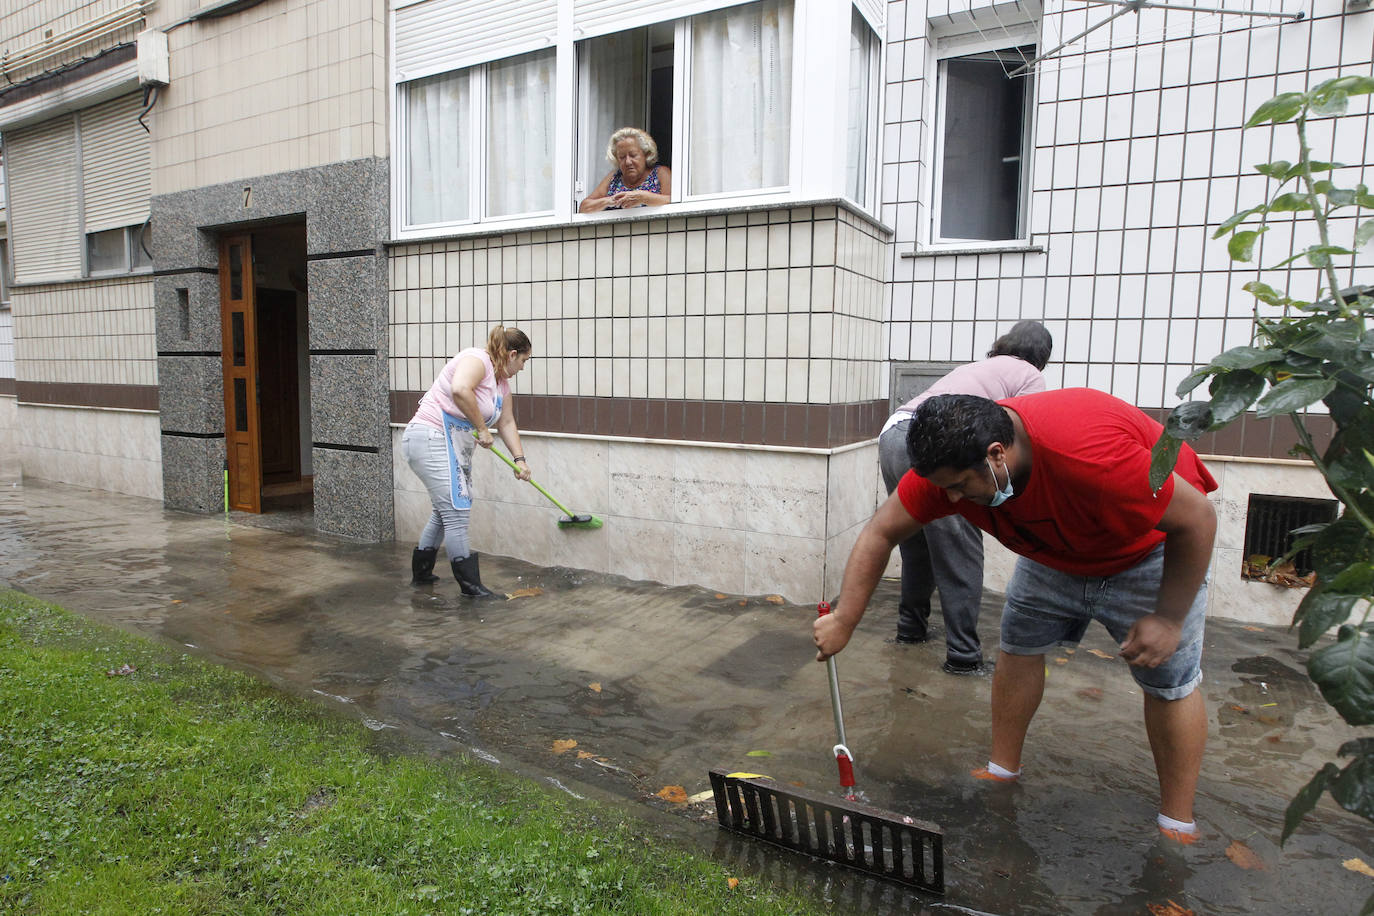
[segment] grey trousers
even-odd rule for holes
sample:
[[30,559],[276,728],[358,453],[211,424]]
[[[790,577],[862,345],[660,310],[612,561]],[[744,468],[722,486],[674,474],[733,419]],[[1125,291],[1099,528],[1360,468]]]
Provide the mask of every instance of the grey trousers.
[[[900,545],[902,580],[897,633],[899,638],[917,640],[927,638],[932,594],[938,587],[946,637],[947,658],[953,662],[974,663],[983,661],[977,629],[983,586],[983,547],[981,531],[961,517],[956,515],[935,520]],[[879,443],[880,466],[888,494],[894,491],[899,480],[911,468],[906,443],[910,420],[897,424],[882,434]]]

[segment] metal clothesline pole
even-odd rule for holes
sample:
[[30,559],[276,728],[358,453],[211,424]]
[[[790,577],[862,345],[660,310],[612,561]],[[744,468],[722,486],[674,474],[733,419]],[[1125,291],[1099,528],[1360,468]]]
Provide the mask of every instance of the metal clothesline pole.
[[1047,52],[1038,56],[1007,74],[1008,79],[1027,73],[1039,63],[1054,56],[1060,51],[1129,12],[1138,12],[1142,9],[1157,9],[1209,14],[1238,15],[1286,19],[1297,22],[1305,17],[1305,12],[1288,13],[1185,6],[1152,2],[1152,0],[1084,0],[1088,3],[1121,6],[1119,10],[1107,18],[1091,26]]

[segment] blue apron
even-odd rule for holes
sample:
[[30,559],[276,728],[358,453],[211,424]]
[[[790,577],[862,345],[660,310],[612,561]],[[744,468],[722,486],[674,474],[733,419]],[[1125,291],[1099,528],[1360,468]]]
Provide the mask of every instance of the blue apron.
[[[452,416],[445,411],[441,411],[444,420],[446,445],[449,460],[451,501],[455,509],[462,510],[470,509],[472,504],[471,475],[471,457],[476,446],[475,427],[467,419]],[[487,425],[494,425],[501,415],[503,397],[498,393],[495,398],[493,413]],[[464,460],[459,460],[460,453]]]

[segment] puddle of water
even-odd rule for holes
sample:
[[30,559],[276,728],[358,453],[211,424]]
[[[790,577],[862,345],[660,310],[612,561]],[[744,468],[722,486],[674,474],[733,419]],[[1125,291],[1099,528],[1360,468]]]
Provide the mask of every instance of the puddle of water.
[[[1287,801],[1351,734],[1311,688],[1289,633],[1210,621],[1203,673],[1211,727],[1197,802],[1204,842],[1184,850],[1164,843],[1153,828],[1156,785],[1135,687],[1114,651],[1098,628],[1077,652],[1049,656],[1046,699],[1029,735],[1024,780],[1015,787],[989,786],[966,775],[987,758],[990,678],[943,675],[941,640],[903,647],[882,641],[894,627],[896,587],[885,582],[864,625],[839,660],[849,743],[863,797],[874,806],[944,826],[947,895],[944,901],[719,831],[711,804],[678,809],[653,797],[665,785],[702,793],[710,767],[767,774],[782,783],[838,795],[826,671],[814,661],[809,636],[814,609],[560,569],[484,556],[484,580],[495,589],[542,588],[544,594],[510,601],[468,602],[447,579],[427,590],[409,587],[409,544],[360,545],[315,534],[166,511],[149,501],[31,481],[0,488],[0,580],[75,610],[249,670],[387,732],[395,728],[444,748],[531,774],[559,791],[630,801],[655,829],[698,845],[735,873],[756,873],[854,911],[1135,914],[1170,900],[1201,913],[1274,913],[1357,912],[1369,883],[1340,866],[1349,857],[1373,861],[1368,824],[1325,803],[1282,851],[1275,845]],[[1225,854],[1232,842],[1245,843],[1266,864],[1265,870],[1241,870]],[[990,596],[983,637],[992,643],[1000,605]]]

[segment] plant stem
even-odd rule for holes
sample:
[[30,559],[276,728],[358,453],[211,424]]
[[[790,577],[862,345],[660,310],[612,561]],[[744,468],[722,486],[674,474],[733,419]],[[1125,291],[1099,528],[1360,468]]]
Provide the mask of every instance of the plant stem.
[[1374,521],[1365,514],[1346,490],[1332,479],[1325,464],[1317,455],[1313,441],[1300,416],[1296,413],[1291,413],[1290,417],[1300,438],[1314,465],[1322,475],[1331,491],[1345,507],[1347,513],[1353,514],[1369,533],[1374,534]]
[[[1329,247],[1329,235],[1326,212],[1319,203],[1312,176],[1310,150],[1307,143],[1306,122],[1306,107],[1303,112],[1296,118],[1295,123],[1300,145],[1300,153],[1301,179],[1313,208],[1313,212],[1318,231],[1320,247]],[[1339,284],[1330,255],[1326,255],[1325,269],[1331,294],[1340,309],[1341,315],[1346,318],[1356,317],[1362,330],[1363,326],[1362,316],[1351,312],[1344,299],[1338,295]]]

